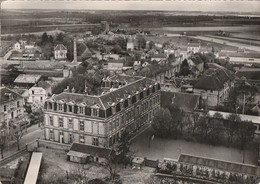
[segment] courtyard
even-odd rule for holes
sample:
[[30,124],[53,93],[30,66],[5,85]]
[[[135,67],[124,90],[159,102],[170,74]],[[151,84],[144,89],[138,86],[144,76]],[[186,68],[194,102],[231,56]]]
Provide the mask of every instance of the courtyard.
[[146,131],[139,135],[134,139],[130,149],[135,153],[135,156],[146,157],[149,159],[163,161],[163,158],[177,159],[181,153],[192,155],[217,159],[234,162],[242,163],[243,159],[243,153],[245,156],[245,163],[255,165],[257,162],[257,150],[251,147],[246,149],[244,154],[241,150],[233,148],[229,148],[224,146],[214,146],[206,144],[201,144],[194,142],[188,142],[184,140],[164,139],[154,136],[154,139],[149,143],[149,138],[153,135],[151,126]]

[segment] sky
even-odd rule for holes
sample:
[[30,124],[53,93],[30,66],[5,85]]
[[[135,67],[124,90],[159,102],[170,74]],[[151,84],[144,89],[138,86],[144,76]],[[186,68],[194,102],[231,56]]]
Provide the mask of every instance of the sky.
[[67,0],[9,0],[2,3],[2,9],[70,9],[93,10],[156,10],[179,11],[215,11],[238,12],[260,12],[260,0],[197,0],[136,0],[132,1],[126,0]]

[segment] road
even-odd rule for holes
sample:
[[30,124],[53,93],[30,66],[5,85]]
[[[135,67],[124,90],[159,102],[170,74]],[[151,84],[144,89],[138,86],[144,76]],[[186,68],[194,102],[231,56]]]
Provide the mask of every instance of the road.
[[[37,125],[33,125],[27,129],[27,134],[26,131],[22,138],[20,142],[20,147],[24,147],[25,145],[34,141],[38,138],[38,137],[43,138],[44,135],[43,134],[44,131]],[[4,157],[5,157],[17,151],[17,146],[14,141],[8,142],[5,149],[4,150]]]
[[214,38],[209,37],[205,36],[188,36],[191,38],[198,39],[202,40],[216,43],[223,44],[236,47],[240,48],[244,48],[249,50],[254,51],[260,52],[260,47],[258,46],[253,46],[249,44],[239,43],[234,41],[230,41]]

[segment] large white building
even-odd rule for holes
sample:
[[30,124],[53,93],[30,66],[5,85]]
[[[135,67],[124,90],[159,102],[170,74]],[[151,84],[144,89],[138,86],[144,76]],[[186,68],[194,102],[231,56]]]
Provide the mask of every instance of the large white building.
[[70,92],[65,92],[55,95],[45,101],[44,116],[44,135],[46,140],[69,144],[75,142],[90,145],[105,147],[113,145],[121,135],[124,130],[132,134],[133,134],[142,128],[150,124],[154,115],[160,109],[160,85],[152,80],[144,77],[122,76],[117,76],[103,79],[102,89],[103,87],[104,91],[101,95],[93,95],[81,94]]

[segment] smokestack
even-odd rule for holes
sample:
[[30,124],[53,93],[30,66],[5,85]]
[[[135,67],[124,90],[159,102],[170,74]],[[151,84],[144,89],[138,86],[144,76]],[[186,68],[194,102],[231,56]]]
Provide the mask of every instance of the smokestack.
[[77,62],[77,49],[76,38],[74,38],[74,57],[73,62]]

